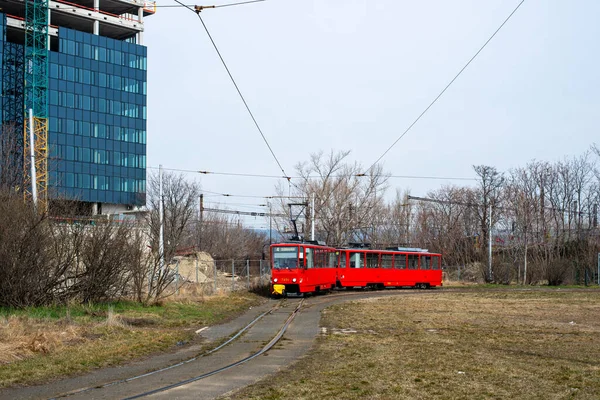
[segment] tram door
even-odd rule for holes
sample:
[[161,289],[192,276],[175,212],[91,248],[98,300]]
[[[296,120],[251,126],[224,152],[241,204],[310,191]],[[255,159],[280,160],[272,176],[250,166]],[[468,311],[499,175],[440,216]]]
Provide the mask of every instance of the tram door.
[[360,251],[348,251],[348,263],[347,267],[344,272],[343,272],[345,276],[343,280],[341,280],[343,286],[362,286],[366,285],[366,260],[365,253]]
[[385,286],[397,286],[397,280],[394,273],[393,266],[393,254],[385,253],[381,253],[380,258],[380,274],[382,282]]

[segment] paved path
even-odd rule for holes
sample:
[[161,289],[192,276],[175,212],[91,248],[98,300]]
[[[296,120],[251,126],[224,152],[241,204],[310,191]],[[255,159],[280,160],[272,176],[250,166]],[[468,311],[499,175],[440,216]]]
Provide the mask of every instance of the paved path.
[[[188,379],[231,364],[262,349],[277,333],[301,299],[290,298],[282,301],[270,300],[261,306],[253,308],[243,315],[228,323],[208,328],[200,333],[206,341],[218,343],[238,331],[259,315],[280,303],[279,308],[259,321],[235,341],[217,352],[179,367],[163,372],[103,388],[94,389],[67,397],[67,399],[122,399]],[[154,394],[146,398],[171,399],[212,399],[260,380],[291,364],[311,348],[319,331],[319,323],[322,309],[335,303],[369,297],[419,293],[414,291],[386,291],[382,292],[349,292],[308,298],[280,342],[268,352],[245,363],[215,375],[166,391]],[[44,385],[12,389],[0,391],[0,399],[46,399],[84,388],[95,387],[141,374],[196,356],[201,351],[201,345],[197,343],[174,353],[161,355],[132,363],[124,366],[99,370],[83,376],[71,378]]]

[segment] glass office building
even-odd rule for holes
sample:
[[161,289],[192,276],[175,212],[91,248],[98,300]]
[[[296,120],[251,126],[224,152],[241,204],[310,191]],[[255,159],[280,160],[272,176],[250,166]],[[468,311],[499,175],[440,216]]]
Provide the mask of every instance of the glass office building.
[[[96,0],[93,10],[99,18],[88,17],[73,20],[63,11],[52,10],[52,24],[49,33],[47,104],[48,108],[48,199],[70,199],[91,204],[94,213],[109,209],[119,211],[145,204],[146,180],[146,116],[147,48],[141,44],[143,26],[142,16],[154,12],[148,8],[148,3],[139,3],[132,9],[131,3],[118,0],[104,1],[104,7]],[[24,74],[13,72],[24,64],[13,63],[11,55],[23,53],[23,42],[18,38],[25,33],[19,26],[19,18],[6,13],[0,15],[2,41],[0,47],[2,70],[2,95],[3,125],[12,121],[21,126],[25,114],[21,96],[13,88],[23,86],[18,81]],[[107,15],[114,19],[114,24],[101,19]],[[64,3],[52,2],[55,7]]]
[[145,204],[146,160],[146,47],[135,44],[68,29],[59,29],[59,52],[50,52],[49,67],[49,174],[49,186],[57,188],[59,194],[91,202],[138,205]]

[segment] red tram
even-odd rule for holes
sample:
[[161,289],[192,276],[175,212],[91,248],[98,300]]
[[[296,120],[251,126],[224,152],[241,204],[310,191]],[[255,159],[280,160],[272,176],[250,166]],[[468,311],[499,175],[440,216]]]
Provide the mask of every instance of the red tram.
[[337,276],[337,287],[372,287],[376,288],[395,287],[408,287],[428,288],[442,285],[441,254],[431,253],[424,249],[414,248],[398,248],[383,250],[376,250],[352,247],[337,250],[339,257]]
[[290,293],[300,294],[324,291],[334,288],[336,281],[336,268],[337,260],[336,249],[322,245],[317,242],[290,242],[271,245],[272,274],[271,278],[272,290],[272,295],[286,295]]
[[424,249],[414,248],[392,248],[384,250],[376,250],[365,247],[353,247],[336,249],[312,241],[310,242],[290,242],[271,245],[272,274],[271,279],[272,294],[281,296],[290,293],[300,294],[327,291],[335,287],[342,288],[358,287],[363,288],[409,287],[426,288],[442,286],[441,253],[431,253]]

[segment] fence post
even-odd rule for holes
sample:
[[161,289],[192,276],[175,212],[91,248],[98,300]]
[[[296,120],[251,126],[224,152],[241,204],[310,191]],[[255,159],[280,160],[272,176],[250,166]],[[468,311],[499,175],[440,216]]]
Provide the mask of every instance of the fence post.
[[199,281],[198,266],[198,258],[197,256],[195,265],[196,269],[196,282],[198,285]]
[[460,278],[461,272],[461,266],[459,263],[458,268],[458,281],[461,281],[461,276]]
[[235,260],[232,260],[232,292],[235,291]]
[[214,289],[215,295],[217,292],[217,261],[215,260],[213,260],[214,279]]
[[249,291],[250,287],[250,278],[249,265],[249,261],[247,258],[246,263],[247,281],[247,288]]
[[179,261],[178,259],[176,266],[176,276],[175,274],[176,282],[176,293],[178,296],[179,292]]

